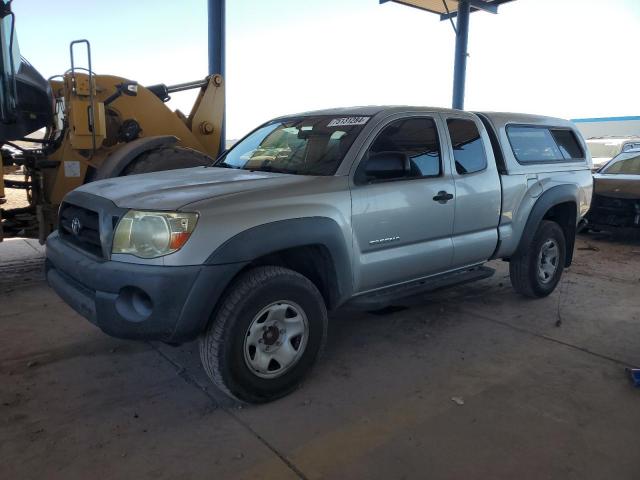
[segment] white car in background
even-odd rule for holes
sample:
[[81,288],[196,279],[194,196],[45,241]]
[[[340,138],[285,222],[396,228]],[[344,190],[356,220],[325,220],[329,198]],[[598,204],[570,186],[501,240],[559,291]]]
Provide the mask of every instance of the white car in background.
[[593,163],[593,171],[597,171],[607,163],[611,159],[621,153],[640,148],[640,137],[602,137],[600,138],[591,138],[586,140],[587,146],[591,154]]

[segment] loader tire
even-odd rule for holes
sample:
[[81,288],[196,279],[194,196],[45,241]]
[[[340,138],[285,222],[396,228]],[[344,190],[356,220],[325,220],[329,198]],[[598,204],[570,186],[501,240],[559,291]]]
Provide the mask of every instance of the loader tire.
[[185,168],[208,165],[212,163],[213,159],[205,154],[189,148],[181,147],[164,147],[147,151],[133,160],[123,171],[122,176]]

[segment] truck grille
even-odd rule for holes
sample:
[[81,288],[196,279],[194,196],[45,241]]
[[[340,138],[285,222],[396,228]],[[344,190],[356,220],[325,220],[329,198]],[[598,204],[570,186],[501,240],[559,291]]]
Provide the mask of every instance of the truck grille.
[[598,207],[612,210],[616,210],[622,212],[635,212],[638,200],[630,199],[626,199],[613,197],[609,197],[602,195],[596,194],[594,198],[594,204]]
[[100,239],[100,222],[98,212],[82,207],[68,203],[63,203],[60,210],[59,221],[59,232],[61,237],[66,241],[95,256],[102,258],[103,256],[102,247]]
[[640,226],[640,200],[611,197],[600,195],[595,195],[593,200],[591,209],[587,217],[591,223],[621,227],[635,227]]

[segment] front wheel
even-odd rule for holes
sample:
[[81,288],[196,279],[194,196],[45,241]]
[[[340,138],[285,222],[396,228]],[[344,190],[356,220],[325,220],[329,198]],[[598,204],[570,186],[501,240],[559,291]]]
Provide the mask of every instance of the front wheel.
[[296,388],[316,361],[324,345],[327,333],[327,313],[323,298],[313,283],[305,277],[291,270],[273,266],[255,268],[241,275],[233,284],[223,300],[215,318],[200,340],[200,353],[203,366],[210,379],[225,393],[240,400],[252,403],[267,402],[283,396]]
[[512,285],[517,292],[529,297],[543,297],[552,293],[560,280],[563,271],[566,254],[566,242],[563,231],[558,224],[552,221],[542,220],[534,236],[522,255],[510,260],[510,278]]

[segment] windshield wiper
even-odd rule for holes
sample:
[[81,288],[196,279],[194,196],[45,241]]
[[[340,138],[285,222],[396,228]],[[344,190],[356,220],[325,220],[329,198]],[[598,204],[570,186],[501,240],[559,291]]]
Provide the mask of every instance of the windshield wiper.
[[223,163],[215,164],[215,163],[209,166],[214,167],[224,168],[235,169],[240,169],[240,167],[238,167],[222,162]]
[[297,174],[298,172],[297,170],[283,169],[267,165],[266,165],[259,167],[246,169],[252,172],[256,171],[260,171],[272,173],[293,174]]

